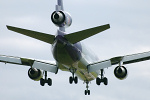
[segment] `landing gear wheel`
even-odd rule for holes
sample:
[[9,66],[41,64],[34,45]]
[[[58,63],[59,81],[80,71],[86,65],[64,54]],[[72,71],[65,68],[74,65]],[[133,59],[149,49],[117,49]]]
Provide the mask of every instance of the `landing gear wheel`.
[[85,90],[85,95],[87,95],[87,90]]
[[40,80],[40,85],[43,86],[45,85],[45,81],[42,77]]
[[88,92],[88,95],[90,95],[90,90],[86,91]]
[[89,82],[90,81],[86,81],[86,89],[84,93],[85,93],[86,96],[87,94],[90,95],[89,84],[88,86]]
[[45,71],[45,79],[41,78],[40,81],[40,85],[43,86],[46,84],[44,83],[48,83],[49,86],[53,85],[52,84],[52,79],[50,78],[47,79],[47,71]]
[[101,78],[97,77],[96,80],[96,84],[99,85],[101,85],[99,84],[103,82],[105,84],[103,85],[108,85],[108,80],[105,76],[104,78],[104,71],[105,70],[101,69]]
[[74,80],[75,84],[79,83],[78,82],[78,77],[75,77]]
[[73,82],[73,77],[69,77],[69,83],[72,84]]
[[52,81],[49,77],[47,81],[47,82],[49,86],[52,86]]
[[104,85],[108,85],[108,80],[105,76],[103,80],[104,84]]
[[69,83],[72,84],[74,80],[75,85],[76,84],[78,83],[78,77],[74,75],[77,69],[71,68],[69,69],[72,74],[71,78],[70,76],[69,79]]
[[78,77],[71,77],[73,76],[69,77],[69,83],[72,84],[74,80],[75,85],[76,84],[78,83]]
[[99,85],[100,85],[101,81],[101,80],[98,76],[96,79],[96,84]]
[[85,90],[85,95],[88,95],[86,94],[90,95],[90,90]]

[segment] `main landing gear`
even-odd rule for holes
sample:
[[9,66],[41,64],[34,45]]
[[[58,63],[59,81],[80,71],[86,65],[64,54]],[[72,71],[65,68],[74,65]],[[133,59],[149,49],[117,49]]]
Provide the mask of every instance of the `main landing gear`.
[[101,78],[97,77],[96,80],[96,84],[99,85],[101,84],[99,83],[104,83],[104,85],[108,85],[108,80],[105,76],[104,78],[104,71],[105,70],[101,69]]
[[50,78],[47,79],[47,71],[44,71],[45,75],[45,79],[41,78],[40,81],[40,85],[43,86],[45,85],[46,82],[50,87],[52,84],[52,79]]
[[76,76],[74,76],[74,73],[77,71],[74,69],[70,69],[70,71],[72,74],[72,76],[69,77],[69,83],[72,84],[74,82],[76,85],[78,82],[78,77]]

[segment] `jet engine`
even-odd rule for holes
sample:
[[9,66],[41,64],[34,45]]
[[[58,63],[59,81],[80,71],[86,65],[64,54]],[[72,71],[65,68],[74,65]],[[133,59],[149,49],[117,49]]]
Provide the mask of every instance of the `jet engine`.
[[35,68],[31,68],[28,70],[28,74],[29,78],[35,81],[39,81],[43,76],[42,72],[41,71],[41,70]]
[[117,66],[114,71],[115,76],[119,79],[122,80],[126,78],[127,76],[127,69],[123,66]]
[[54,24],[59,27],[69,27],[70,26],[72,22],[72,18],[71,17],[67,12],[61,11],[54,11],[51,16],[51,19]]

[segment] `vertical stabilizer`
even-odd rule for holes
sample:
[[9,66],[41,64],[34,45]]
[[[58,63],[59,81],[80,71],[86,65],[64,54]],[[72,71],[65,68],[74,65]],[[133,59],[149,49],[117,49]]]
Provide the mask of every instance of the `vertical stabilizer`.
[[56,7],[56,11],[60,11],[61,9],[63,12],[64,9],[63,4],[63,0],[57,0],[58,5],[57,3]]
[[[63,0],[57,0],[56,11],[56,12],[63,11],[64,11],[63,2]],[[64,32],[65,32],[65,27],[59,27],[59,31],[60,30]]]

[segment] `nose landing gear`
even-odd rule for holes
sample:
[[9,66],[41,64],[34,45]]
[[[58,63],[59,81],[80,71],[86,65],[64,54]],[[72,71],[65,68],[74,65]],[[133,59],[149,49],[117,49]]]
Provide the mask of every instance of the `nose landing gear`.
[[86,81],[86,87],[87,89],[85,91],[85,95],[90,95],[90,90],[87,88],[89,88],[88,83],[89,85],[89,81]]

